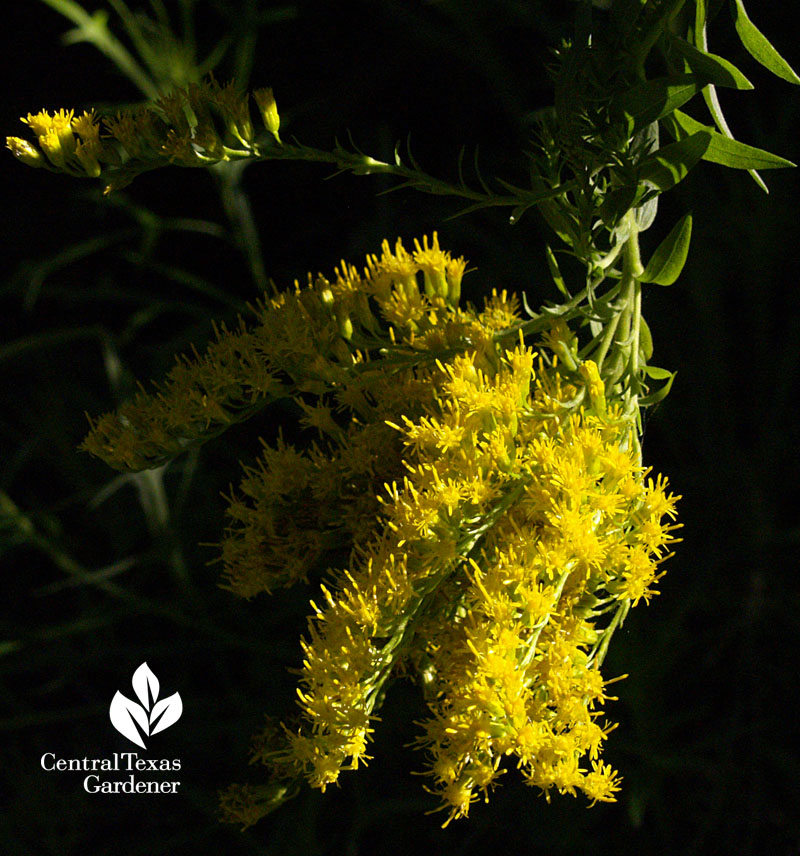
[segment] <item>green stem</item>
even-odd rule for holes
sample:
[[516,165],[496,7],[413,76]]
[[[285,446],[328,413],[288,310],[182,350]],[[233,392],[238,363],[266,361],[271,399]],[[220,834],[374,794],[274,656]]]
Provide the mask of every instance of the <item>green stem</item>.
[[640,334],[641,328],[641,284],[638,280],[634,280],[633,299],[633,313],[631,337],[630,388],[634,396],[637,396],[640,390],[639,369]]
[[602,665],[608,649],[612,637],[616,629],[623,624],[630,608],[630,601],[626,600],[621,603],[615,612],[610,623],[604,631],[596,647],[587,660],[587,666],[595,661],[598,669]]
[[[614,343],[630,354],[628,361],[632,379],[636,379],[638,374],[638,359],[640,328],[641,288],[638,278],[643,272],[636,225],[632,211],[626,215],[631,230],[622,250],[623,263],[622,278],[620,284],[620,297],[621,307],[608,324],[603,334],[603,340],[594,358],[600,370]],[[638,386],[634,391],[634,397],[638,391]]]
[[472,201],[479,207],[530,207],[544,200],[558,196],[565,192],[566,186],[561,186],[540,192],[513,188],[515,195],[496,195],[492,193],[473,190],[463,185],[455,185],[436,178],[413,166],[409,167],[399,162],[393,164],[377,160],[360,152],[350,152],[338,146],[331,152],[297,144],[282,144],[265,145],[255,152],[240,152],[228,149],[225,155],[256,160],[297,160],[311,162],[328,163],[338,167],[340,171],[350,171],[357,175],[387,174],[399,177],[405,180],[399,187],[409,186],[431,194],[455,196]]
[[91,43],[112,61],[125,76],[151,101],[159,97],[158,89],[150,78],[124,46],[109,32],[104,15],[99,12],[92,16],[78,3],[73,0],[40,0],[76,24],[76,29],[66,35],[69,42],[84,41]]
[[631,211],[630,213],[631,233],[625,245],[623,260],[623,278],[626,287],[624,293],[626,320],[625,339],[628,350],[629,383],[625,392],[630,405],[635,406],[640,388],[639,373],[639,354],[641,323],[641,284],[638,278],[642,275],[644,268],[642,263],[635,220]]
[[267,289],[269,282],[262,254],[260,239],[249,200],[242,187],[241,179],[246,163],[230,163],[222,162],[212,169],[218,181],[219,190],[224,209],[229,220],[235,241],[246,260],[253,280],[258,290],[263,291]]
[[242,89],[246,89],[249,82],[256,50],[259,29],[257,16],[258,8],[255,0],[245,0],[242,7],[239,11],[239,34],[237,40],[235,55],[234,79]]
[[599,349],[596,353],[593,358],[598,367],[598,371],[602,369],[605,359],[616,334],[622,311],[615,314],[604,330],[602,342]]
[[635,278],[641,276],[644,271],[644,267],[642,263],[638,239],[638,231],[633,210],[626,215],[629,221],[631,229],[630,235],[624,245],[623,252],[623,270]]

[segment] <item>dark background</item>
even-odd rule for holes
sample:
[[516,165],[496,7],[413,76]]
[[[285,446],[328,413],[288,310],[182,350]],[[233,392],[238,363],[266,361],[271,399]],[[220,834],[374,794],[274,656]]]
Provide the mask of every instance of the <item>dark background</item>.
[[[766,197],[746,174],[704,164],[662,203],[659,220],[641,241],[647,254],[686,209],[695,211],[695,233],[688,265],[675,287],[647,289],[644,311],[656,343],[655,363],[678,371],[672,394],[647,418],[644,457],[681,492],[682,537],[656,600],[633,611],[606,658],[606,675],[630,673],[607,712],[621,724],[607,741],[605,756],[625,777],[619,803],[586,809],[584,799],[555,796],[550,804],[509,773],[490,801],[444,831],[418,776],[422,760],[408,747],[423,712],[415,687],[401,682],[388,694],[370,766],[324,794],[306,792],[245,833],[216,823],[216,790],[233,781],[258,780],[259,770],[246,767],[248,740],[266,712],[279,715],[293,708],[293,678],[310,587],[244,603],[218,587],[213,547],[223,525],[221,493],[258,451],[256,434],[272,437],[283,414],[269,412],[168,469],[164,481],[170,516],[159,530],[135,483],[76,450],[90,414],[110,409],[143,381],[163,375],[176,352],[209,339],[212,318],[232,319],[257,288],[229,239],[172,229],[177,217],[226,224],[213,179],[203,171],[156,171],[106,200],[95,185],[24,168],[7,155],[1,161],[3,267],[0,295],[0,544],[3,590],[0,626],[1,851],[5,854],[292,854],[677,853],[798,853],[797,710],[788,700],[797,677],[798,547],[797,369],[800,346],[797,275],[799,173],[764,173],[772,192]],[[522,183],[529,113],[550,99],[542,66],[573,10],[568,2],[213,3],[196,3],[201,45],[209,47],[231,21],[252,34],[246,10],[261,16],[251,85],[273,85],[283,120],[282,133],[326,149],[349,130],[362,150],[385,159],[410,132],[414,154],[430,173],[455,178],[458,147],[479,145],[482,171]],[[406,191],[377,196],[391,180],[340,175],[313,164],[270,163],[251,167],[243,177],[261,237],[266,272],[280,284],[377,250],[383,237],[411,239],[438,228],[442,245],[473,262],[466,289],[475,299],[495,287],[527,292],[531,305],[556,296],[544,264],[545,227],[533,212],[512,228],[502,208],[449,220],[459,202]],[[16,25],[3,30],[2,133],[25,135],[17,117],[39,109],[133,100],[138,94],[91,46],[58,43],[69,24],[42,3],[16,4]],[[162,693],[180,691],[186,711],[178,724],[160,735],[153,754],[183,760],[178,797],[87,795],[78,773],[43,773],[38,762],[44,751],[68,758],[99,757],[131,747],[108,726],[108,702],[145,659],[162,681]],[[756,85],[756,93],[721,93],[737,137],[800,161],[800,90],[770,76],[741,51],[725,12],[712,32],[712,49],[735,61]],[[800,61],[789,4],[753,4],[752,17],[788,60]],[[233,67],[225,58],[216,71],[222,81]]]

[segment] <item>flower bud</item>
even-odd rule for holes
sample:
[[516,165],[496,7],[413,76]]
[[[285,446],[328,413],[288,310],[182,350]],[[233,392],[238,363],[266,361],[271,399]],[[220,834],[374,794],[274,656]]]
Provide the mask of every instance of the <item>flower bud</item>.
[[349,341],[352,337],[353,333],[353,325],[348,313],[344,312],[339,312],[336,316],[340,334],[344,339]]
[[279,131],[280,119],[272,89],[270,88],[263,88],[254,90],[253,94],[259,109],[264,124],[268,131],[272,134],[276,141],[280,143]]
[[16,137],[6,137],[6,145],[14,155],[18,159],[29,166],[36,168],[46,167],[46,163],[45,159],[40,151],[26,140]]
[[582,376],[587,383],[587,388],[592,405],[596,412],[601,414],[605,412],[606,405],[605,396],[605,385],[599,373],[599,369],[595,362],[588,360],[581,364],[579,369]]

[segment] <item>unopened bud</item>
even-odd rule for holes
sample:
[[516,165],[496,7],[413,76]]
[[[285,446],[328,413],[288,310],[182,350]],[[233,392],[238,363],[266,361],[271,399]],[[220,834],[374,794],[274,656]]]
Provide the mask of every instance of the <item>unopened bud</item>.
[[604,413],[606,405],[605,396],[605,385],[600,375],[597,364],[591,360],[587,360],[581,364],[579,369],[582,376],[587,383],[589,395],[592,405],[598,413]]
[[44,157],[40,151],[26,140],[16,137],[6,137],[6,144],[16,158],[29,166],[36,168],[46,167],[46,162]]
[[254,90],[253,95],[255,99],[265,126],[269,132],[273,135],[277,142],[281,143],[279,135],[280,119],[272,89],[268,87]]

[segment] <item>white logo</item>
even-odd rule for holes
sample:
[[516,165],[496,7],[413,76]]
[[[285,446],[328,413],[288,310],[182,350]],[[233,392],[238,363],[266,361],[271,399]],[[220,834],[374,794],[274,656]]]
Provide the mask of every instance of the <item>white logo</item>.
[[111,702],[109,713],[111,721],[116,730],[135,744],[146,750],[142,735],[149,737],[171,726],[181,717],[183,710],[182,701],[178,692],[157,702],[160,687],[158,679],[145,662],[138,667],[132,676],[132,686],[141,704],[131,700],[118,691]]

